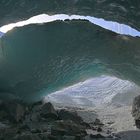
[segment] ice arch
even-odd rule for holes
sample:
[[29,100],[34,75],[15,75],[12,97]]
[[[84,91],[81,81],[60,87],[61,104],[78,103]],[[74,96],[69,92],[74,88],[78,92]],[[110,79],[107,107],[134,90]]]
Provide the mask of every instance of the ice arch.
[[92,77],[104,74],[111,75],[132,81],[139,85],[140,85],[140,67],[139,69],[140,61],[140,53],[139,48],[140,40],[138,37],[134,37],[119,35],[113,32],[104,29],[98,26],[92,24],[87,21],[75,20],[70,21],[68,20],[64,22],[62,21],[57,21],[41,25],[30,25],[15,29],[9,32],[2,37],[0,41],[1,45],[0,85],[1,93],[10,93],[15,96],[19,97],[25,100],[35,100],[47,93],[47,94],[80,81],[82,81]]

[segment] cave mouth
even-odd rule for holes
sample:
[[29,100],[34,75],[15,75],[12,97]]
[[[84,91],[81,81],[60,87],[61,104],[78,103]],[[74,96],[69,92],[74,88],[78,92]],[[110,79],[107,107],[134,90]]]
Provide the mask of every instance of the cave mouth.
[[[105,19],[100,19],[93,17],[89,16],[71,15],[71,16],[63,14],[58,14],[50,16],[45,14],[40,14],[42,15],[39,15],[32,17],[29,19],[25,21],[21,21],[16,23],[14,23],[7,25],[1,27],[0,30],[1,32],[6,34],[7,35],[11,33],[7,31],[9,31],[16,27],[21,27],[21,31],[25,26],[25,29],[27,24],[28,25],[29,25],[31,29],[33,26],[33,29],[36,25],[45,23],[46,27],[48,23],[59,22],[59,20],[63,23],[68,20],[77,20],[79,23],[84,20],[89,21],[93,25],[97,25],[103,28],[103,30],[107,31],[108,30],[115,32],[115,34],[113,34],[110,32],[106,34],[111,34],[111,37],[113,37],[113,35],[117,36],[118,34],[125,35],[130,35],[128,36],[120,36],[120,38],[119,40],[119,36],[117,41],[123,39],[121,40],[124,40],[120,42],[124,45],[124,43],[127,47],[128,42],[127,44],[126,42],[132,39],[130,38],[129,40],[129,36],[133,36],[135,37],[140,36],[140,32],[134,29],[127,25],[116,23],[118,22],[108,21],[103,20]],[[25,83],[26,86],[26,83],[20,79],[20,81],[16,83],[15,87],[21,88]],[[10,45],[8,44],[10,46],[8,49],[10,48],[9,53],[11,53],[11,55],[9,58],[13,55],[15,55],[13,51],[12,54],[10,51],[12,50]],[[81,64],[84,63],[84,56],[78,63],[80,62]],[[89,67],[93,65],[95,61],[91,60],[93,64],[90,64],[90,62],[87,63],[89,63]],[[101,57],[102,57],[100,53],[96,56]],[[100,38],[102,39],[102,34],[99,34]],[[105,88],[109,90],[111,90],[113,89],[110,89],[106,86]],[[118,64],[111,64],[114,68],[114,66]],[[85,58],[87,57],[89,60],[88,55],[87,53]],[[20,30],[20,28],[16,28],[15,30]],[[90,55],[89,50],[89,49],[86,50]],[[106,79],[111,79],[111,77],[107,77]],[[65,61],[63,57],[61,61]],[[102,76],[98,78],[102,80]],[[112,50],[110,51],[116,51],[111,48]],[[81,58],[83,51],[80,55]],[[110,39],[110,36],[108,36],[108,39]],[[96,51],[102,51],[100,49]],[[42,74],[38,73],[40,74],[38,78],[40,78],[40,75]],[[40,28],[40,26],[38,29],[39,32]],[[78,57],[76,56],[77,58],[75,59],[79,59]],[[115,60],[116,58],[114,58],[115,62],[117,60]],[[108,63],[104,65],[109,65]],[[12,43],[14,44],[13,41],[12,39]],[[7,45],[7,42],[4,43]],[[23,51],[19,51],[20,53]],[[93,58],[94,60],[97,58]],[[108,60],[111,58],[107,58]],[[121,63],[120,60],[119,61],[119,63]],[[3,36],[3,35],[4,34],[0,35]],[[64,40],[60,41],[63,42],[63,41]],[[116,45],[115,47],[118,45],[114,44]],[[117,54],[116,54],[114,55],[119,55]],[[15,60],[15,59],[16,58],[12,59]],[[74,61],[75,65],[77,62],[75,63]],[[113,75],[112,72],[111,75]],[[51,94],[51,93],[52,92],[48,93]],[[114,96],[112,95],[111,95],[109,96]],[[20,40],[22,37],[21,35],[21,37]],[[107,46],[108,48],[108,43]],[[123,57],[122,60],[124,59]],[[99,64],[100,66],[100,61]],[[86,70],[86,65],[85,68]],[[101,87],[102,88],[103,90],[103,87]],[[45,91],[44,89],[43,92]],[[28,24],[32,24],[30,25]],[[9,38],[11,38],[10,36]],[[111,45],[110,43],[109,45]],[[12,46],[14,47],[14,45]],[[83,47],[82,49],[84,49]],[[103,53],[102,55],[104,55]],[[87,61],[89,61],[88,59]],[[64,83],[63,81],[62,83]],[[119,90],[118,92],[120,92]],[[109,92],[108,94],[110,94]],[[93,51],[94,53],[94,50]],[[119,52],[120,54],[120,51]],[[29,54],[30,56],[30,53]],[[118,59],[120,58],[117,58]],[[104,74],[104,71],[103,72]],[[119,79],[118,80],[119,82]],[[29,87],[30,89],[30,86]]]
[[[91,108],[97,112],[104,124],[110,124],[113,119],[113,125],[119,125],[111,128],[117,128],[117,131],[132,130],[134,122],[129,123],[124,130],[125,122],[128,116],[132,122],[131,110],[132,101],[138,94],[139,96],[140,87],[130,81],[132,79],[134,82],[139,80],[136,74],[137,67],[134,67],[135,58],[138,62],[139,51],[136,51],[139,41],[137,36],[140,36],[140,32],[126,25],[125,25],[110,21],[110,22],[100,19],[88,16],[70,15],[72,16],[61,14],[51,16],[44,14],[30,18],[28,21],[22,21],[4,26],[0,28],[1,33],[0,34],[2,41],[2,52],[5,52],[3,59],[7,61],[8,65],[4,61],[4,67],[7,69],[2,69],[3,74],[3,78],[1,81],[1,87],[4,85],[7,89],[7,82],[10,90],[14,91],[13,93],[5,92],[1,93],[2,95],[6,95],[6,98],[22,99],[25,101],[35,101],[43,97],[43,102],[52,102],[54,106],[81,108]],[[65,48],[58,50],[57,45]],[[83,32],[79,38],[79,30]],[[117,120],[123,117],[124,121],[119,121]],[[64,33],[65,29],[68,30],[68,34]],[[10,71],[9,66],[14,66]],[[75,46],[81,47],[75,50]],[[137,46],[132,49],[133,44]],[[87,111],[86,115],[92,113]],[[75,38],[71,36],[76,34]],[[134,73],[135,79],[132,78]],[[9,74],[12,70],[13,74]],[[85,36],[88,31],[88,36]],[[49,90],[46,90],[47,85]],[[34,44],[32,40],[36,41]],[[60,26],[63,30],[59,29]],[[18,27],[13,30],[14,27]],[[138,43],[134,43],[138,40]],[[129,80],[123,80],[128,78]],[[90,43],[91,39],[93,42]],[[5,83],[3,84],[3,79]]]
[[86,80],[82,82],[77,83],[71,86],[69,86],[58,91],[52,93],[44,97],[44,102],[48,102],[49,101],[55,104],[58,104],[63,106],[80,107],[84,108],[87,107],[94,107],[109,106],[113,105],[114,106],[128,106],[132,105],[132,102],[135,97],[139,95],[140,87],[135,84],[132,82],[115,77],[106,75],[102,75],[100,76],[91,78]]

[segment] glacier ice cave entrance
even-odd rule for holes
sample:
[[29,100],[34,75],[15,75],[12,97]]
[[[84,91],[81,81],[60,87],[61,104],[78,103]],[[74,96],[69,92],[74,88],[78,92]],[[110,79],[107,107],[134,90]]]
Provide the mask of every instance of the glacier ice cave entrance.
[[140,44],[140,2],[137,0],[115,0],[44,0],[1,0],[0,3],[0,133],[0,139],[9,140],[31,139],[46,140],[50,139],[61,140],[90,140],[94,139],[125,140],[131,139],[135,140],[139,140],[140,136]]
[[[1,91],[0,98],[20,99],[28,102],[39,100],[43,98],[43,102],[51,102],[54,106],[61,107],[70,107],[86,109],[90,110],[92,115],[87,117],[88,119],[93,116],[97,115],[94,111],[98,112],[98,114],[103,122],[113,120],[113,124],[119,125],[111,128],[117,128],[117,131],[132,130],[133,120],[130,111],[130,107],[134,98],[139,94],[140,89],[137,74],[138,66],[134,67],[134,63],[139,63],[139,50],[138,52],[140,32],[137,30],[126,25],[115,22],[89,16],[59,14],[53,15],[41,14],[24,21],[13,23],[0,27],[0,42],[1,48],[0,50],[2,66],[1,70],[0,89]],[[125,121],[128,116],[131,121],[127,124],[117,120],[123,117]],[[134,50],[131,49],[133,45]],[[133,75],[135,76],[133,80]]]
[[127,105],[131,105],[134,98],[135,97],[140,94],[139,91],[140,91],[140,87],[131,82],[126,80],[122,80],[116,77],[109,76],[105,75],[102,75],[97,77],[91,78],[82,82],[80,82],[71,86],[67,87],[55,92],[48,95],[44,98],[44,102],[45,102],[49,101],[54,103],[59,104],[66,106],[81,107],[98,107],[110,105],[121,106]]
[[[83,82],[77,82],[79,83],[72,85],[74,86],[67,86],[66,88],[62,88],[62,90],[59,90],[51,93],[51,95],[47,95],[44,100],[50,100],[53,102],[61,103],[65,104],[69,102],[69,105],[91,106],[99,106],[99,105],[112,103],[119,104],[129,104],[131,103],[133,98],[137,95],[139,95],[139,87],[132,82],[130,82],[127,80],[122,80],[116,77],[105,75],[101,75],[97,77],[96,76],[88,79]],[[136,37],[140,36],[140,32],[135,29],[134,29],[127,25],[111,21],[107,21],[103,19],[89,16],[73,15],[70,16],[65,14],[59,14],[48,16],[50,15],[45,14],[41,14],[30,18],[27,20],[2,26],[0,29],[0,35],[1,37],[5,35],[9,31],[16,27],[20,27],[25,26],[31,24],[42,24],[52,22],[59,20],[65,21],[70,20],[86,20],[93,24],[97,25],[103,28],[114,32],[118,34],[131,36]],[[122,36],[124,40],[128,40],[127,36]],[[128,100],[124,100],[127,98],[128,96]],[[133,92],[133,94],[130,93]],[[43,92],[45,91],[44,89]]]

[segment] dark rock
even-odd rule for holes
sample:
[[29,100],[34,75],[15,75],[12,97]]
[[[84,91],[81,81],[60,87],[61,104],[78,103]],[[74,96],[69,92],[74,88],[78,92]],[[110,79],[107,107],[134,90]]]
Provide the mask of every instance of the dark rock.
[[2,122],[6,120],[7,120],[8,116],[8,113],[6,111],[2,110],[0,110],[0,121],[2,121]]
[[[81,117],[77,115],[77,112],[73,111],[69,111],[62,109],[63,110],[56,111],[51,103],[47,103],[43,104],[39,102],[36,103],[31,105],[24,105],[17,102],[0,102],[0,114],[1,112],[0,120],[4,120],[2,123],[2,127],[0,127],[0,140],[90,140],[100,138],[108,138],[109,135],[105,133],[103,128],[100,126],[101,122],[97,119],[95,124],[94,124],[96,128],[97,129],[93,130],[89,128],[89,124],[84,122]],[[10,120],[7,125],[6,120]],[[84,137],[88,135],[90,137]]]
[[33,129],[32,128],[31,133],[40,133],[42,132],[38,129]]
[[37,101],[39,102],[36,102],[31,105],[32,107],[42,105],[44,103],[41,101]]
[[50,135],[46,133],[42,133],[40,136],[41,140],[63,140],[63,137],[61,136],[56,136]]
[[41,140],[39,136],[34,134],[23,134],[25,135],[20,135],[14,138],[13,140]]
[[[17,104],[15,107],[15,114],[16,112],[15,117],[16,122],[22,121],[23,118],[25,113],[25,109],[21,104]],[[14,115],[13,114],[13,116],[14,116]]]
[[99,127],[98,129],[97,127],[97,132],[101,132],[102,130],[103,129]]
[[58,114],[59,119],[64,120],[71,120],[76,123],[81,124],[79,123],[83,123],[83,121],[81,117],[79,116],[78,116],[77,112],[73,111],[68,111],[64,109],[63,109],[59,111]]
[[37,112],[33,112],[30,117],[30,120],[33,122],[38,122],[40,117],[39,113]]
[[94,136],[89,135],[85,136],[84,140],[119,140],[121,139],[111,138],[98,137],[95,138],[95,136]]
[[94,122],[94,125],[98,125],[96,126],[100,125],[102,125],[100,126],[104,125],[97,117]]
[[[108,134],[105,131],[102,131],[101,127],[99,130],[97,129],[98,130],[86,129],[86,131],[88,135],[88,138],[90,136],[90,138],[112,138],[112,135],[111,134]],[[99,131],[100,130],[100,131]]]
[[19,122],[23,120],[25,112],[25,108],[24,105],[21,104],[13,101],[9,102],[1,102],[0,105],[0,110],[1,108],[0,112],[1,116],[0,119],[4,119],[4,118],[9,120],[13,122]]
[[[76,137],[74,136],[55,136],[49,135],[51,136],[48,136],[42,139],[43,140],[76,140]],[[79,139],[79,140],[83,140],[81,139]],[[78,139],[77,139],[77,140],[78,140]]]
[[63,136],[63,140],[75,140],[75,136]]
[[140,129],[140,120],[135,120],[135,123],[136,127]]
[[41,111],[40,115],[45,118],[57,119],[58,117],[57,113],[53,106],[49,101],[48,103],[46,103],[41,107]]
[[68,121],[64,120],[66,121],[57,121],[53,127],[51,129],[51,134],[56,136],[56,135],[60,136],[58,135],[65,136],[63,135],[74,136],[85,136],[86,134],[85,128],[83,126],[76,124],[72,121]]
[[132,116],[134,117],[135,121],[136,127],[140,129],[140,95],[136,97],[135,97],[133,102],[132,109]]
[[92,138],[106,138],[104,136],[99,133],[93,135],[92,133],[90,136]]
[[20,125],[19,130],[24,131],[25,130],[29,131],[29,126],[26,124],[25,124],[21,126]]
[[10,140],[15,136],[16,136],[18,130],[16,129],[18,128],[11,128],[13,127],[10,128],[0,129],[0,140],[4,139],[5,140]]
[[134,118],[135,116],[135,119],[140,119],[140,96],[138,96],[134,98],[132,108],[132,114]]

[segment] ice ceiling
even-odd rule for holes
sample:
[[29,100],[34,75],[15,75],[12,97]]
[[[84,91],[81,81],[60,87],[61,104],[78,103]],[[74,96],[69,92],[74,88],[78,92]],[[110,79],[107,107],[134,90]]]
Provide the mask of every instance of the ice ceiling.
[[[82,81],[92,77],[104,74],[117,77],[128,80],[140,85],[140,41],[139,37],[132,37],[118,34],[107,30],[83,20],[66,20],[65,22],[61,21],[56,21],[39,25],[30,25],[15,29],[7,33],[1,38],[0,43],[1,48],[0,53],[0,86],[1,96],[6,95],[11,97],[15,96],[26,100],[28,99],[35,100],[47,93],[53,92],[63,87],[68,86],[79,81]],[[138,0],[127,0],[129,1],[119,0],[114,1],[108,0],[71,0],[73,1],[65,0],[42,0],[38,1],[32,0],[33,1],[23,0],[22,1],[16,0],[0,0],[0,24],[1,26],[27,19],[33,16],[44,13],[49,15],[60,14],[90,16],[101,18],[112,21],[116,21],[130,26],[138,30],[140,29],[140,11],[139,13],[140,5]]]

